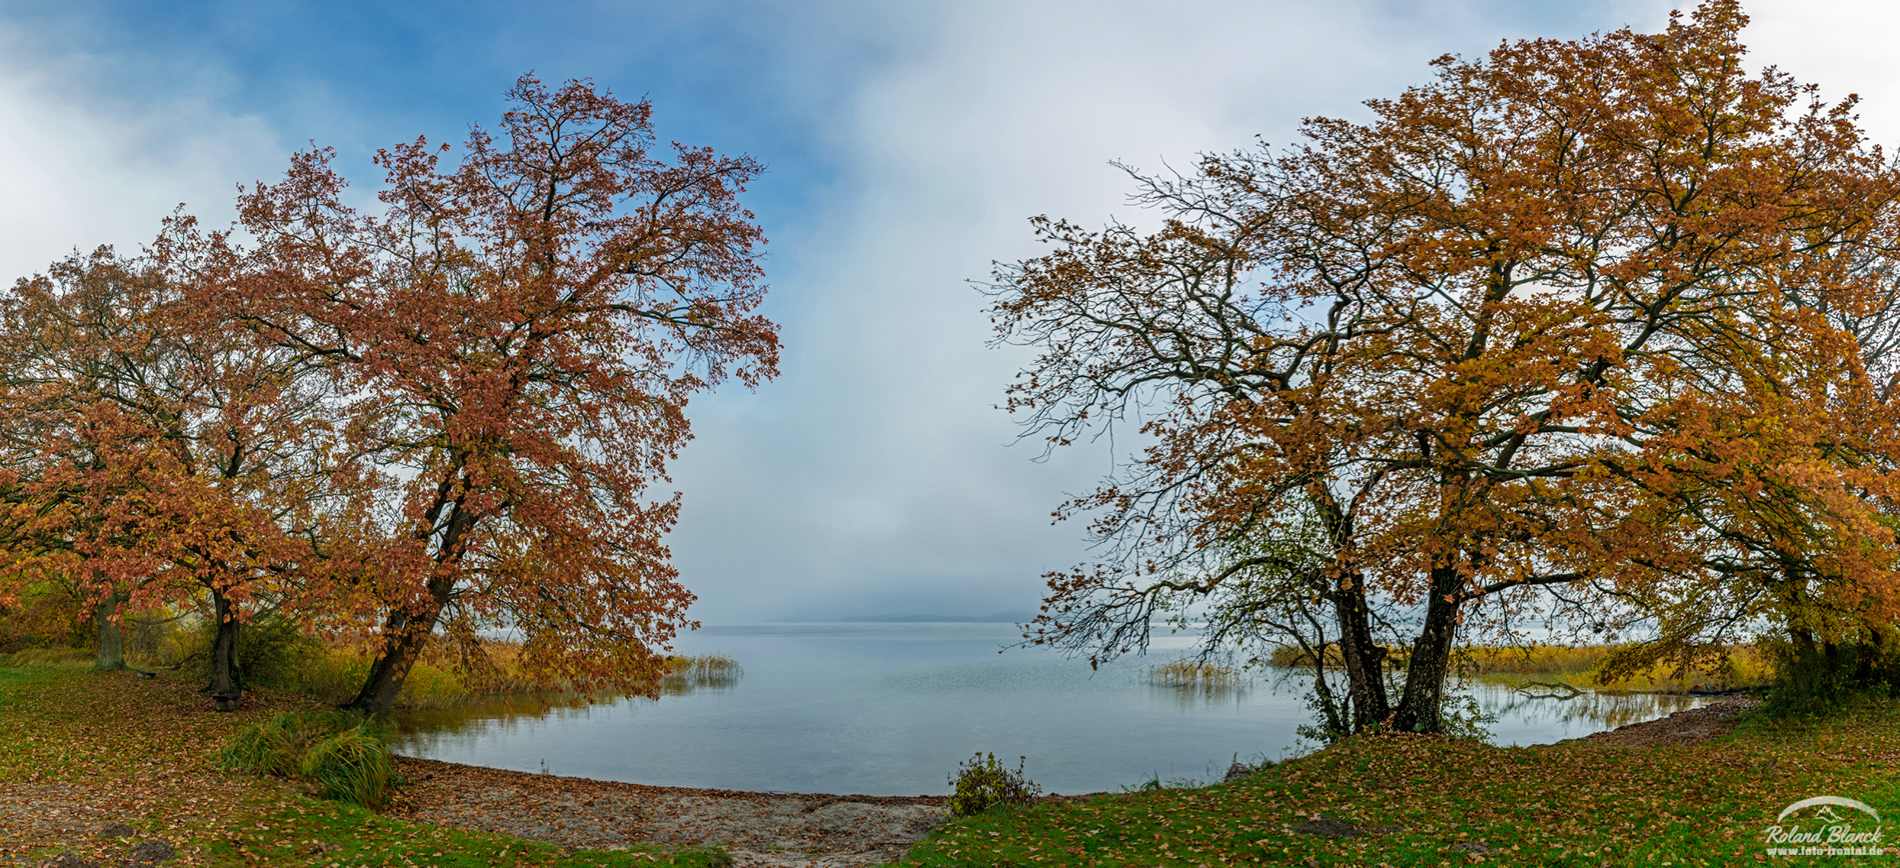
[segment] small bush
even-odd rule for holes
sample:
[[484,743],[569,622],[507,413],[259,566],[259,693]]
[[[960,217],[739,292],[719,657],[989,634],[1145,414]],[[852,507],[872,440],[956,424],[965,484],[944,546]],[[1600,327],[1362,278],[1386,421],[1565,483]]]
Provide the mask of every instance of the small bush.
[[228,768],[262,774],[305,779],[316,785],[325,797],[376,808],[385,803],[393,772],[392,758],[373,723],[356,714],[338,710],[286,712],[242,728],[222,752],[221,759]]
[[358,726],[333,735],[315,744],[304,754],[299,770],[302,777],[316,784],[325,797],[376,809],[386,803],[393,774],[393,764],[389,750],[380,739]]
[[1818,710],[1839,708],[1860,693],[1881,693],[1900,696],[1900,653],[1894,650],[1900,636],[1889,630],[1845,642],[1814,642],[1798,645],[1786,639],[1775,639],[1763,643],[1775,672],[1765,710],[1772,715],[1799,715]]
[[950,803],[952,816],[961,817],[977,814],[999,805],[1020,805],[1029,803],[1041,795],[1041,788],[1027,779],[1023,769],[1026,758],[1019,758],[1018,766],[1012,769],[1001,763],[992,753],[977,753],[949,778],[953,788]]
[[242,728],[224,749],[221,758],[226,767],[254,773],[290,777],[299,774],[305,756],[312,746],[337,734],[360,726],[362,718],[349,712],[327,710],[287,712]]

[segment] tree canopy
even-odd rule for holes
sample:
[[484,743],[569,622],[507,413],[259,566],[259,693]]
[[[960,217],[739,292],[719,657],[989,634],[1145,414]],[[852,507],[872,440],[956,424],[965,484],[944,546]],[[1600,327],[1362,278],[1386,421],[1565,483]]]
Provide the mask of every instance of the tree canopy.
[[[1692,588],[1717,588],[1756,615],[1790,621],[1820,598],[1859,617],[1891,620],[1897,591],[1887,494],[1894,451],[1887,383],[1875,381],[1867,356],[1885,353],[1896,174],[1855,122],[1853,99],[1831,105],[1786,73],[1745,71],[1739,7],[1712,1],[1653,35],[1624,30],[1573,40],[1507,42],[1481,59],[1439,58],[1432,81],[1368,104],[1369,120],[1309,119],[1296,146],[1207,155],[1189,175],[1129,174],[1158,227],[1035,220],[1048,254],[998,268],[993,285],[997,335],[1040,352],[1009,392],[1009,406],[1054,447],[1137,417],[1147,444],[1119,477],[1069,504],[1064,515],[1089,515],[1102,557],[1052,576],[1034,640],[1110,655],[1143,647],[1158,615],[1216,612],[1233,638],[1289,625],[1287,612],[1327,610],[1321,641],[1338,643],[1352,725],[1437,730],[1448,661],[1461,625],[1532,604],[1586,613],[1638,599],[1685,602]],[[1401,637],[1407,664],[1396,701],[1386,695],[1380,625]],[[1684,638],[1688,619],[1646,608],[1642,615]],[[1773,612],[1745,601],[1780,593]]]
[[419,138],[376,153],[384,178],[373,208],[353,205],[328,148],[295,154],[283,179],[241,189],[233,230],[206,234],[182,214],[140,256],[78,255],[16,286],[4,305],[4,445],[8,556],[84,574],[93,597],[117,599],[204,589],[233,633],[260,594],[313,628],[372,641],[379,653],[355,704],[371,711],[389,707],[420,650],[439,632],[474,648],[483,632],[506,628],[523,639],[522,665],[557,684],[655,690],[667,649],[691,603],[663,539],[678,517],[679,494],[666,490],[668,465],[690,437],[687,400],[729,378],[751,388],[777,373],[777,326],[756,312],[764,297],[762,232],[739,198],[760,167],[753,159],[656,140],[649,103],[623,101],[583,80],[553,88],[524,75],[495,131],[473,127],[459,151]]

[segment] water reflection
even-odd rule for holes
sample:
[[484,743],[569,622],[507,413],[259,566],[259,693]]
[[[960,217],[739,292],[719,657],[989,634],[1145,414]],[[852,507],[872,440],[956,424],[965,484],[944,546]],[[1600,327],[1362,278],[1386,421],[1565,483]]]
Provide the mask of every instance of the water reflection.
[[[1146,780],[1217,779],[1233,759],[1282,758],[1312,748],[1296,732],[1311,721],[1309,672],[1297,669],[1244,672],[1232,680],[1167,686],[1155,684],[1152,671],[1175,654],[1090,668],[1087,663],[1033,648],[997,653],[1020,636],[1011,625],[856,624],[710,628],[688,637],[681,652],[718,651],[744,663],[745,672],[677,679],[658,701],[631,697],[517,697],[456,710],[414,713],[402,718],[401,753],[513,769],[677,786],[877,794],[941,793],[948,771],[976,751],[1026,757],[1029,774],[1053,792],[1111,791]],[[1701,705],[1701,697],[1584,694],[1568,700],[1532,696],[1500,686],[1480,684],[1461,688],[1489,718],[1492,741],[1509,746],[1559,741]]]
[[1464,687],[1463,692],[1476,698],[1480,706],[1501,718],[1509,718],[1533,725],[1541,724],[1582,725],[1593,732],[1651,720],[1705,704],[1707,699],[1690,695],[1580,692],[1568,697],[1546,693],[1532,693],[1500,685],[1481,684]]
[[[512,694],[483,698],[456,706],[408,709],[399,712],[397,723],[404,746],[426,756],[429,745],[449,736],[480,728],[512,733],[523,724],[548,721],[561,722],[587,718],[595,707],[620,702],[652,702],[658,699],[613,692],[550,692]],[[702,691],[719,692],[732,690],[743,678],[743,668],[728,657],[693,658],[663,677],[659,686],[660,697],[676,697]]]

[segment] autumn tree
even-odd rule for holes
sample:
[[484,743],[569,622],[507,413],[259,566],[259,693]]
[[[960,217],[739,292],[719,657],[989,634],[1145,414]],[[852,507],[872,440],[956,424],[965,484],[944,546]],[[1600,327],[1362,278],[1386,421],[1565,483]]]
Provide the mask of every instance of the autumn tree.
[[153,563],[127,563],[144,559],[143,535],[124,527],[128,504],[142,493],[132,450],[147,430],[138,423],[161,413],[156,395],[172,377],[166,366],[178,361],[147,320],[163,290],[155,273],[102,248],[90,254],[67,257],[41,275],[19,281],[0,302],[0,358],[4,359],[4,467],[8,512],[4,535],[5,575],[20,583],[35,582],[66,587],[96,624],[99,668],[122,668],[121,607],[136,595],[147,598]]
[[[1643,421],[1653,434],[1642,452],[1606,466],[1627,489],[1618,499],[1633,506],[1625,518],[1676,529],[1668,543],[1628,552],[1616,591],[1656,628],[1611,665],[1611,672],[1636,669],[1668,659],[1683,667],[1720,654],[1733,642],[1766,636],[1778,640],[1787,686],[1809,695],[1896,677],[1896,624],[1900,624],[1900,552],[1894,544],[1900,441],[1894,391],[1900,366],[1900,284],[1895,283],[1887,244],[1845,253],[1844,275],[1826,295],[1791,286],[1782,298],[1793,314],[1772,331],[1766,322],[1736,322],[1751,339],[1728,342],[1725,363],[1684,366],[1664,381],[1674,396]],[[1888,226],[1874,236],[1893,237]]]
[[295,598],[306,581],[319,574],[317,548],[342,466],[330,462],[329,379],[306,357],[264,342],[205,302],[236,274],[237,258],[221,237],[203,235],[188,217],[177,216],[143,256],[121,257],[108,248],[62,260],[42,275],[19,282],[0,308],[0,345],[7,361],[8,464],[13,482],[12,569],[24,574],[62,572],[96,605],[102,652],[113,651],[121,603],[140,608],[205,601],[213,630],[207,690],[228,707],[243,690],[237,660],[239,628],[261,601],[278,607]]
[[419,653],[438,631],[472,646],[484,628],[509,628],[526,639],[521,662],[561,682],[654,689],[668,643],[685,621],[691,594],[680,584],[663,539],[678,515],[679,497],[656,490],[688,435],[688,397],[732,377],[749,387],[776,373],[777,328],[760,315],[762,232],[738,198],[759,167],[753,160],[655,140],[648,103],[623,101],[580,80],[555,89],[523,76],[496,131],[473,128],[458,154],[420,138],[376,154],[386,175],[376,210],[350,206],[328,150],[299,154],[283,181],[259,185],[240,197],[241,225],[255,240],[255,269],[235,287],[228,309],[284,346],[325,362],[349,395],[347,440],[378,469],[377,511],[365,513],[359,561],[378,568],[355,579],[353,598],[373,628],[377,656],[353,706],[374,711],[389,707]]
[[[1053,576],[1032,638],[1105,657],[1143,648],[1157,616],[1222,612],[1234,630],[1316,603],[1328,612],[1348,686],[1341,727],[1438,731],[1449,664],[1461,627],[1552,593],[1646,589],[1687,567],[1693,526],[1728,534],[1746,522],[1742,512],[1682,519],[1696,493],[1734,489],[1732,454],[1769,458],[1790,446],[1770,424],[1803,413],[1805,455],[1830,448],[1818,432],[1840,423],[1868,431],[1867,448],[1888,448],[1864,411],[1830,398],[1860,382],[1850,340],[1811,310],[1867,311],[1882,277],[1862,264],[1884,246],[1896,182],[1879,151],[1866,146],[1848,102],[1828,105],[1783,72],[1746,73],[1738,5],[1712,1],[1653,35],[1624,30],[1581,39],[1508,42],[1481,59],[1439,58],[1432,81],[1368,105],[1370,120],[1309,119],[1298,147],[1208,155],[1189,176],[1129,174],[1158,228],[1113,224],[1097,231],[1045,217],[1034,224],[1050,253],[998,268],[993,309],[999,340],[1035,347],[1039,355],[1010,390],[1008,405],[1055,448],[1136,417],[1146,443],[1123,473],[1060,514],[1089,516],[1102,556]],[[1855,488],[1871,478],[1859,471],[1825,481],[1783,464],[1775,478],[1805,486],[1801,502],[1839,508],[1803,541],[1805,556],[1845,565],[1844,588],[1887,582],[1891,537]],[[1396,698],[1386,688],[1382,624],[1407,648]],[[1656,557],[1685,559],[1660,572],[1641,563]]]

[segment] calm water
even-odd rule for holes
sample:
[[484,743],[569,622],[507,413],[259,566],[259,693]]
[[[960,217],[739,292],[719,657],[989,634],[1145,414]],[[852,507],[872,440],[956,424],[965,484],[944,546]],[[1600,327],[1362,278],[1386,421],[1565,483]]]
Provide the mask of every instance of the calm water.
[[[522,710],[503,708],[407,722],[400,753],[509,769],[664,785],[759,790],[884,794],[942,793],[950,770],[977,750],[1027,758],[1028,775],[1055,793],[1112,790],[1151,778],[1216,780],[1233,759],[1280,758],[1307,749],[1294,731],[1310,719],[1303,678],[1263,674],[1235,690],[1213,694],[1152,686],[1146,680],[1148,666],[1185,655],[1190,637],[1092,673],[1085,662],[1040,649],[997,650],[1017,639],[1016,627],[1006,624],[802,624],[705,628],[680,642],[681,653],[731,655],[745,670],[738,682],[650,699],[623,699],[579,708]],[[1496,687],[1475,690],[1480,706],[1499,717],[1490,729],[1500,745],[1552,742],[1698,705],[1687,697],[1587,695],[1574,700],[1528,699]]]

